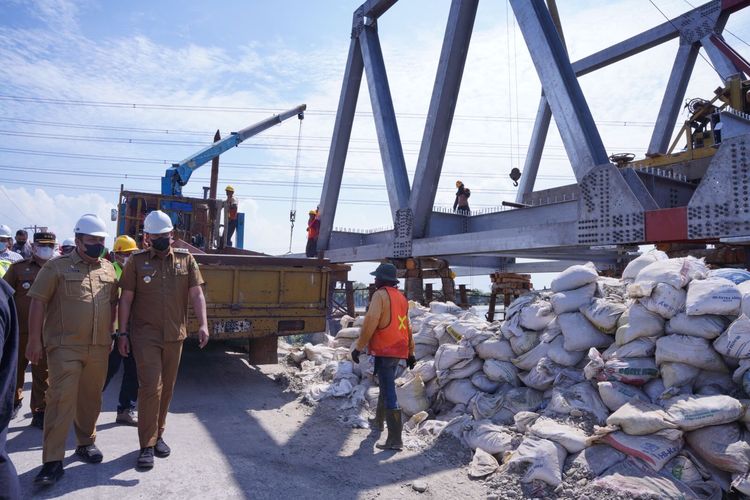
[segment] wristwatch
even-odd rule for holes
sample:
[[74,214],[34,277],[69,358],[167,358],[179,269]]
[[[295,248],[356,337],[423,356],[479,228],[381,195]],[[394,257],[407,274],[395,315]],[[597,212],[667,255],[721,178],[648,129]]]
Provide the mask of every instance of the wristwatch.
[[125,332],[116,332],[111,334],[111,338],[114,340],[115,340],[120,337],[129,337],[129,333]]

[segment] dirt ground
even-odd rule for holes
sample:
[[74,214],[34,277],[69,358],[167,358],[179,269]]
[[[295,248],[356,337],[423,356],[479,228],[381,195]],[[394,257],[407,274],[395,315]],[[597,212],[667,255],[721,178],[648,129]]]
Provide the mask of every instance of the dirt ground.
[[[30,413],[27,405],[10,425],[8,448],[20,477],[24,498],[113,498],[121,494],[131,498],[300,498],[422,498],[426,499],[485,498],[489,492],[486,482],[469,480],[466,467],[471,459],[470,452],[454,441],[441,439],[426,449],[385,452],[373,448],[377,437],[368,430],[351,428],[337,420],[339,401],[326,400],[314,408],[301,402],[296,394],[284,390],[281,364],[255,367],[247,363],[245,354],[230,351],[219,342],[201,352],[194,346],[186,346],[164,438],[172,448],[172,456],[157,460],[154,469],[145,473],[135,469],[138,448],[137,429],[114,424],[119,375],[105,392],[103,411],[99,419],[97,444],[105,455],[103,464],[92,465],[77,461],[74,455],[75,441],[72,432],[69,437],[65,462],[65,477],[56,485],[42,491],[33,487],[33,479],[41,467],[41,431],[30,426]],[[418,480],[427,484],[427,492],[419,493],[411,487]],[[26,406],[31,375],[27,373]]]

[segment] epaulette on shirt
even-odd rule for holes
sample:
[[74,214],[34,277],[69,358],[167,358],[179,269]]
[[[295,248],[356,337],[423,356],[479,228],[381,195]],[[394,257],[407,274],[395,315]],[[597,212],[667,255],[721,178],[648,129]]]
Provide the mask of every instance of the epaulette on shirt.
[[173,248],[174,253],[175,252],[182,253],[189,253],[189,251],[188,249],[180,248]]
[[148,249],[140,249],[133,252],[133,255],[136,255],[144,253],[148,251]]

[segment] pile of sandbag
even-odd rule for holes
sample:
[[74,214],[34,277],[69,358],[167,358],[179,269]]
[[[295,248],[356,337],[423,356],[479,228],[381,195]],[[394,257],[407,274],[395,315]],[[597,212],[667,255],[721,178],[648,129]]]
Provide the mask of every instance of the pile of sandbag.
[[[610,488],[630,471],[640,471],[641,477],[623,482],[634,490],[710,498],[732,488],[750,494],[750,449],[746,411],[750,386],[750,318],[745,313],[750,312],[750,272],[727,269],[709,271],[701,260],[692,258],[669,259],[660,251],[651,251],[630,262],[620,279],[600,277],[593,264],[571,266],[552,281],[550,290],[530,292],[508,306],[504,321],[491,323],[450,303],[410,304],[409,314],[414,336],[417,364],[413,371],[402,368],[397,384],[398,397],[411,433],[421,437],[450,433],[477,452],[471,477],[497,470],[520,470],[520,482],[544,482],[554,489],[565,480],[564,471],[571,467],[584,467],[600,488]],[[349,369],[330,365],[348,361],[344,352],[358,336],[362,318],[347,318],[340,333],[324,348],[334,350],[330,357],[305,346],[302,364],[315,362],[316,373],[331,375],[328,379],[314,378],[318,390],[334,397],[351,385],[350,396],[376,384],[367,355]]]

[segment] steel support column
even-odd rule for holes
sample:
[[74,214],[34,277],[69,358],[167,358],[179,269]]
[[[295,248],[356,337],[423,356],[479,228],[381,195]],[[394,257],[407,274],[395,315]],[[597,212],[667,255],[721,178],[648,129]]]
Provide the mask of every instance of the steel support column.
[[337,112],[320,202],[321,220],[320,232],[318,242],[318,252],[328,248],[337,206],[355,112],[363,71],[363,61],[358,39],[352,38],[350,45]]
[[366,74],[371,103],[383,166],[392,215],[395,219],[397,209],[409,207],[410,185],[406,169],[402,147],[382,53],[376,26],[372,25],[365,25],[359,37]]
[[701,39],[701,43],[714,68],[724,83],[728,81],[730,77],[738,74],[742,74],[742,72],[722,51],[713,40],[714,35],[713,34]]
[[597,165],[608,163],[607,154],[565,49],[550,14],[542,0],[511,0],[510,2],[531,55],[558,128],[577,180],[580,182],[583,177]]
[[470,41],[479,0],[453,0],[451,6],[423,136],[410,198],[410,207],[414,216],[413,237],[421,237],[425,235],[428,219],[432,211],[442,168]]
[[657,118],[656,123],[648,150],[647,155],[663,154],[667,151],[679,112],[682,106],[686,90],[699,50],[699,45],[696,43],[680,44]]

